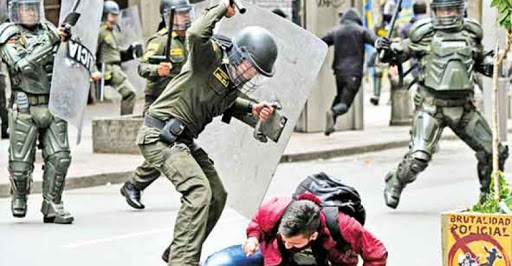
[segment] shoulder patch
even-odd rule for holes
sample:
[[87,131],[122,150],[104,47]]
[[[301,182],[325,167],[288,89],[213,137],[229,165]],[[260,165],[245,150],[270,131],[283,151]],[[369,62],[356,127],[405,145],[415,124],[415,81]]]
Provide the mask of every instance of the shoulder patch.
[[418,21],[412,25],[410,30],[409,33],[409,38],[410,38],[412,42],[418,42],[423,38],[434,31],[432,20],[431,18],[425,18]]
[[213,74],[216,79],[223,85],[226,87],[228,87],[229,83],[229,78],[228,74],[219,67],[218,67],[214,70]]
[[168,30],[166,29],[168,28],[164,28],[160,30],[159,30],[156,35],[162,36],[167,35]]

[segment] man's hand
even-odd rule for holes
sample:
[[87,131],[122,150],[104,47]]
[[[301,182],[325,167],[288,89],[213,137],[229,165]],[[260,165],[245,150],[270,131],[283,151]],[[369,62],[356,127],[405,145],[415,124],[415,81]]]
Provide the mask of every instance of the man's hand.
[[255,237],[249,237],[245,242],[242,247],[244,252],[247,256],[251,256],[255,254],[258,250],[258,246],[259,242],[257,238]]
[[160,77],[165,77],[169,75],[171,70],[173,67],[171,63],[169,62],[160,62],[160,63],[157,68],[157,72]]
[[234,3],[230,3],[232,2],[229,0],[221,0],[221,4],[222,3],[229,7],[228,8],[226,12],[225,17],[229,18],[235,15],[236,13],[236,9]]
[[69,40],[69,39],[71,36],[67,30],[63,27],[62,26],[58,28],[58,33],[60,36],[60,38],[61,42],[65,42],[65,41]]
[[253,117],[255,117],[262,121],[262,122],[266,122],[271,115],[273,114],[274,110],[274,109],[271,104],[270,104],[266,102],[263,102],[253,105],[252,112]]
[[379,37],[375,43],[375,47],[379,52],[383,50],[390,50],[391,44],[392,43],[390,39],[386,37],[381,37],[380,39]]
[[391,60],[392,62],[393,54],[391,47],[392,42],[389,38],[385,37],[380,37],[375,43],[375,47],[377,51],[379,54],[379,60],[384,63],[389,63]]
[[102,76],[102,73],[97,71],[91,74],[91,79],[96,82],[100,80],[101,80]]

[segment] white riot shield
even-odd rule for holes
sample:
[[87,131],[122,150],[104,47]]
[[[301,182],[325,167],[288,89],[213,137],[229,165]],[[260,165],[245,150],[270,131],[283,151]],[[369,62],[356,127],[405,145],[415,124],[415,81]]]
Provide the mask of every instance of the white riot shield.
[[90,83],[90,74],[94,68],[96,49],[103,4],[103,0],[95,0],[81,1],[76,5],[77,1],[62,1],[59,24],[61,24],[68,14],[76,7],[76,12],[80,13],[80,17],[75,26],[71,28],[72,35],[72,39],[61,44],[55,57],[49,104],[49,109],[54,115],[67,121],[78,129],[77,143],[80,142],[83,117],[89,93]]
[[272,102],[279,101],[283,109],[278,112],[287,118],[286,124],[277,142],[270,141],[263,143],[253,137],[254,129],[239,121],[234,119],[227,125],[218,119],[208,126],[199,139],[199,143],[215,162],[215,165],[228,193],[228,203],[238,211],[247,216],[251,216],[260,204],[264,196],[302,110],[311,92],[313,84],[326,57],[327,47],[325,43],[311,33],[281,18],[270,12],[250,4],[246,4],[247,11],[244,15],[239,14],[229,19],[223,19],[217,33],[231,37],[246,26],[261,26],[272,32],[276,39],[278,47],[278,56],[276,62],[276,75],[267,81],[250,96],[257,99]]
[[[117,41],[119,41],[119,45],[122,50],[127,49],[130,45],[139,44],[144,46],[143,32],[140,18],[137,6],[133,6],[128,8],[121,10],[119,18],[119,26],[121,33],[121,39]],[[145,84],[145,80],[138,73],[138,67],[140,63],[140,57],[132,60],[128,61],[122,63],[122,68],[125,73],[128,77],[128,79],[135,89],[137,94],[141,93],[143,89]]]

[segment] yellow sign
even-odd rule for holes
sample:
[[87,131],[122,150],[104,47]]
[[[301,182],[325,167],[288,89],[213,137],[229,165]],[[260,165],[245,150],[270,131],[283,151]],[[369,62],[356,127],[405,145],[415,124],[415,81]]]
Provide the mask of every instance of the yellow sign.
[[474,266],[486,265],[491,266],[511,266],[512,238],[512,216],[496,214],[462,213],[448,213],[442,215],[443,249],[443,265],[448,266],[459,266],[461,265]]

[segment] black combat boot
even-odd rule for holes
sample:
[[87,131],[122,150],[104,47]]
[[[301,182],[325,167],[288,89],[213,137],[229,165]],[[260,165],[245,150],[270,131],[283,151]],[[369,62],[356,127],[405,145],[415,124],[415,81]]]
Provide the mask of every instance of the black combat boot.
[[141,198],[141,191],[134,186],[134,184],[129,181],[127,181],[123,186],[120,191],[121,195],[125,197],[128,204],[132,207],[136,209],[143,209],[146,207],[140,202]]

